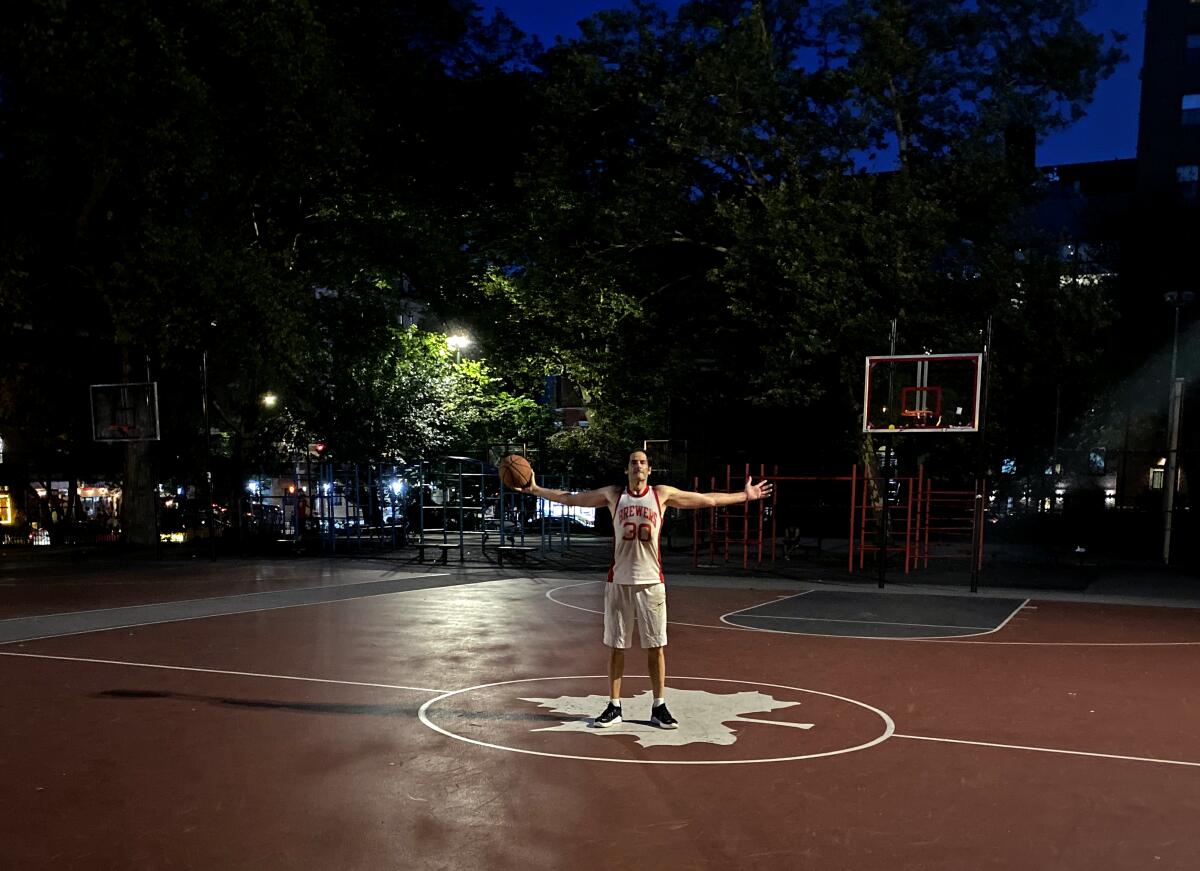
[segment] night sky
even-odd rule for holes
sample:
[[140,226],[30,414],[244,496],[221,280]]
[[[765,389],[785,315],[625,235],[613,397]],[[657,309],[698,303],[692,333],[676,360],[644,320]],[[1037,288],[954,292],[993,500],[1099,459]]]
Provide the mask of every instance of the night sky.
[[[1137,123],[1140,84],[1137,75],[1141,64],[1144,34],[1142,17],[1146,0],[1097,0],[1094,10],[1084,17],[1093,30],[1116,30],[1128,35],[1123,47],[1130,57],[1111,78],[1101,83],[1086,117],[1067,130],[1051,137],[1038,148],[1038,164],[1051,165],[1136,157]],[[556,34],[574,37],[578,32],[575,22],[598,10],[620,6],[619,0],[501,0],[495,3],[483,3],[484,9],[503,8],[522,30],[539,36],[544,43],[552,43]],[[679,0],[660,0],[660,6],[673,10],[680,5]]]

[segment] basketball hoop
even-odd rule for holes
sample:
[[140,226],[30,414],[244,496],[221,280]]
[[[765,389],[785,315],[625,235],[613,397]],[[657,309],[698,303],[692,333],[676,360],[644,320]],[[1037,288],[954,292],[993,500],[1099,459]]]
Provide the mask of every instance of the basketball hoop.
[[91,385],[91,397],[93,436],[95,441],[118,442],[157,441],[160,437],[156,381],[137,383],[101,384]]
[[884,433],[908,432],[921,433],[978,431],[981,395],[982,354],[937,354],[874,356],[867,357],[864,390],[863,432]]

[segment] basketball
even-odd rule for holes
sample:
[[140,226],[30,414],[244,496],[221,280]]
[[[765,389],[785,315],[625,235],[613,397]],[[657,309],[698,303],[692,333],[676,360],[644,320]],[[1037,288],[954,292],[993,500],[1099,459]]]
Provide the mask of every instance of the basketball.
[[504,486],[513,489],[521,489],[529,485],[533,475],[532,467],[524,456],[517,454],[512,454],[502,458],[499,465],[499,474]]

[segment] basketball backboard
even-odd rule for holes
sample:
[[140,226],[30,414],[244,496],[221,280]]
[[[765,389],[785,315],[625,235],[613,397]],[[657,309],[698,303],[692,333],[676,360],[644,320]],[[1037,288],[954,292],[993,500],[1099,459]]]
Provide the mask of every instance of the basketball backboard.
[[863,432],[973,432],[978,430],[982,373],[982,353],[962,354],[872,356],[866,357]]
[[154,441],[160,438],[156,382],[105,384],[91,385],[93,440],[107,442]]

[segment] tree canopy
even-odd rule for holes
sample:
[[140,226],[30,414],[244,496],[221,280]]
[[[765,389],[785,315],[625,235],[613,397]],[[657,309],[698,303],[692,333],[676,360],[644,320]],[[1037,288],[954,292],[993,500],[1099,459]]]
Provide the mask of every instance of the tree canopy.
[[[891,321],[899,322],[900,352],[979,350],[986,321],[995,320],[996,443],[1036,440],[1006,423],[1006,401],[1046,374],[1087,383],[1112,310],[1105,286],[1064,286],[1056,241],[1031,231],[1027,211],[1043,194],[1029,148],[1077,118],[1121,56],[1119,40],[1084,27],[1085,0],[838,0],[693,0],[671,14],[646,1],[595,14],[577,37],[545,47],[466,0],[340,4],[328,0],[69,3],[62,0],[17,0],[0,13],[0,178],[9,206],[0,218],[0,297],[6,338],[26,336],[19,377],[0,390],[0,429],[15,430],[40,464],[54,432],[83,452],[78,423],[68,424],[87,380],[140,380],[147,366],[179,409],[168,428],[179,455],[196,452],[200,356],[208,360],[216,427],[228,433],[235,466],[282,440],[329,439],[348,459],[468,450],[520,428],[541,439],[550,423],[534,406],[548,374],[572,379],[588,406],[596,455],[641,438],[687,439],[714,457],[800,462],[857,457],[862,357],[886,351]],[[52,335],[88,348],[51,403],[31,403],[32,386],[66,359]],[[440,341],[458,323],[476,335],[482,361],[451,362]],[[266,389],[281,394],[287,415],[264,415],[258,400]],[[1024,352],[1046,348],[1035,368]]]
[[[749,445],[774,457],[822,451],[854,455],[863,356],[887,352],[891,320],[899,321],[900,353],[981,351],[986,321],[996,319],[997,376],[1014,395],[1050,369],[1083,380],[1101,347],[1108,306],[1104,287],[1063,287],[1057,265],[1058,241],[1030,231],[1027,210],[1044,194],[1032,163],[1032,143],[1080,116],[1094,89],[1122,57],[1116,38],[1090,33],[1080,22],[1087,3],[905,2],[686,2],[673,19],[649,2],[592,17],[579,38],[553,46],[537,59],[536,96],[539,112],[509,236],[496,240],[485,291],[499,306],[501,331],[528,337],[529,365],[561,366],[580,382],[597,417],[636,421],[642,435],[701,439],[726,452]],[[1035,345],[1057,352],[1034,372],[1023,350]]]

